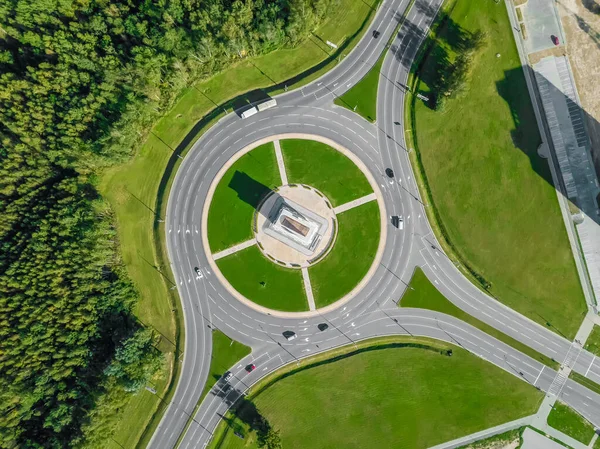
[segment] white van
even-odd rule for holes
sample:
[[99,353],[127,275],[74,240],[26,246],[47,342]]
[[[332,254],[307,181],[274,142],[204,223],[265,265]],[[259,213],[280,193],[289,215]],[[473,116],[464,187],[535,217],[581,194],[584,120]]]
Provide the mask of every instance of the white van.
[[245,110],[247,111],[242,112],[241,117],[243,119],[247,118],[256,114],[258,111],[256,107],[250,107],[252,108]]

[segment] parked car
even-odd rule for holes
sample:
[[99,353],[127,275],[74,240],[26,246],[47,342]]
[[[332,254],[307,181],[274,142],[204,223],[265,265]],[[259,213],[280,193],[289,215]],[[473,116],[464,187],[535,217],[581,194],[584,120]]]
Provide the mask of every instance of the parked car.
[[551,39],[554,45],[558,46],[560,43],[558,37],[554,35],[551,35]]

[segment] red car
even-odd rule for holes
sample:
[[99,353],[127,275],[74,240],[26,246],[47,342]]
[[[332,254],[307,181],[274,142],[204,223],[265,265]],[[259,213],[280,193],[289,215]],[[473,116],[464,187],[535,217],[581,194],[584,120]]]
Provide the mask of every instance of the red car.
[[256,368],[255,364],[250,364],[248,365],[247,365],[245,369],[249,373],[255,370]]
[[559,44],[559,40],[557,36],[553,35],[551,35],[551,39],[554,44],[554,45],[558,46]]

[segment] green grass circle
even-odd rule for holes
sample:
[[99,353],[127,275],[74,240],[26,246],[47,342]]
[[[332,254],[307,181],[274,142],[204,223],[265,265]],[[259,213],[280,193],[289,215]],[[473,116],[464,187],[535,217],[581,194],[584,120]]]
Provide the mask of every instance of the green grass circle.
[[[256,208],[266,193],[282,185],[273,141],[253,149],[236,160],[227,170],[218,182],[209,207],[207,220],[209,248],[214,254],[253,238],[252,222]],[[336,241],[326,256],[308,269],[316,307],[321,308],[338,300],[350,292],[368,272],[376,254],[380,236],[380,215],[377,201],[371,201],[337,215],[338,229]],[[289,184],[304,184],[315,188],[326,196],[334,208],[372,193],[373,189],[360,169],[345,155],[323,143],[311,140],[283,139],[280,144]],[[266,308],[283,311],[305,311],[309,309],[301,271],[280,266],[263,255],[258,246],[254,245],[215,261],[218,268],[234,289],[248,299]]]

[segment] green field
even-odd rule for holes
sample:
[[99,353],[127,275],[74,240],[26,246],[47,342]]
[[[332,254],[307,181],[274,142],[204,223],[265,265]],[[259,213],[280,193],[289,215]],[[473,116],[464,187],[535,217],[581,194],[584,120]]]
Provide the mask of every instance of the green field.
[[[348,355],[352,348],[335,352],[336,358],[324,360],[328,355],[302,363],[307,365],[297,370],[274,382],[274,378],[269,378],[252,389],[248,397],[273,428],[281,432],[282,446],[287,449],[386,448],[421,449],[535,413],[543,395],[533,387],[489,363],[459,348],[428,339],[389,338],[384,340],[359,343],[359,353]],[[255,434],[237,417],[232,419],[230,425],[246,434],[245,441],[234,435],[223,421],[217,429],[210,448],[256,448]],[[445,349],[453,349],[452,357],[445,356]],[[243,409],[235,416],[246,417]]]
[[332,303],[350,292],[360,281],[365,276],[373,262],[379,242],[381,229],[379,208],[376,200],[365,204],[342,213],[337,216],[339,229],[337,239],[332,250],[324,259],[308,269],[310,279],[316,306],[320,308]]
[[208,219],[208,238],[211,250],[214,253],[253,238],[252,223],[252,218],[260,199],[272,189],[281,185],[281,180],[277,166],[273,143],[269,142],[254,149],[237,160],[226,172],[219,182],[216,189],[210,205]]
[[320,142],[309,140],[287,139],[280,141],[287,175],[289,183],[301,183],[309,185],[317,189],[327,196],[331,203],[335,207],[366,195],[371,194],[373,190],[363,173],[351,160],[336,150]]
[[255,245],[218,260],[217,264],[221,272],[238,292],[247,298],[260,305],[271,309],[283,311],[304,311],[309,309],[304,289],[302,275],[300,269],[289,269],[280,266],[265,257],[257,246]]
[[441,312],[450,315],[463,321],[475,327],[535,359],[556,370],[559,368],[559,363],[544,355],[532,349],[528,346],[497,330],[491,326],[481,321],[465,312],[446,299],[435,287],[429,280],[421,269],[417,268],[409,284],[411,288],[407,290],[399,303],[400,307],[419,308]]
[[430,96],[429,86],[452,62],[461,46],[471,34],[481,29],[485,34],[483,47],[475,52],[464,89],[443,103],[441,110],[435,110],[413,96],[411,115],[417,153],[416,161],[424,168],[425,181],[433,203],[432,209],[440,225],[438,230],[449,243],[446,247],[500,301],[532,319],[572,339],[586,311],[583,295],[546,160],[538,157],[536,152],[540,139],[505,6],[501,3],[457,0],[449,18],[436,30],[437,45],[421,59],[414,89]]
[[340,97],[336,97],[334,101],[335,104],[352,110],[370,122],[376,122],[376,117],[377,95],[379,77],[381,69],[387,50],[387,48],[376,63],[360,82],[355,85]]
[[590,442],[594,434],[594,426],[580,415],[566,405],[557,401],[554,406],[548,417],[547,422],[550,426],[581,442],[586,445]]

